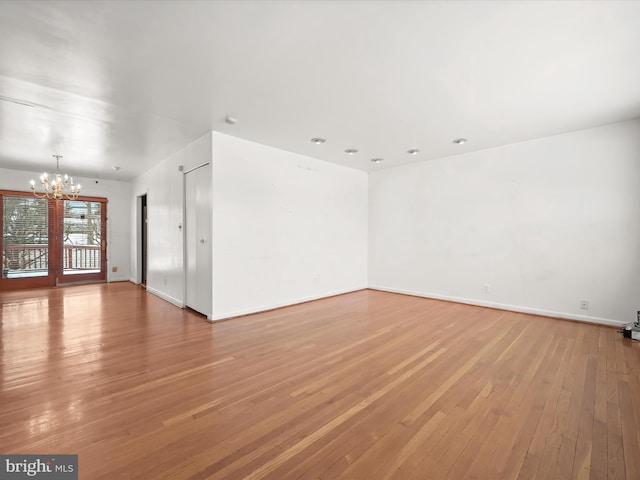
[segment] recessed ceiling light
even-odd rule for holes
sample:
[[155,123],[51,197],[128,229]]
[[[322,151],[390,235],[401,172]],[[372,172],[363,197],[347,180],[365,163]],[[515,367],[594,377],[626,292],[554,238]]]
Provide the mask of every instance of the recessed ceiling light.
[[112,169],[117,172],[118,171],[122,168],[118,166],[112,166]]
[[315,144],[322,144],[326,142],[326,139],[317,137],[311,139],[311,142]]
[[453,143],[457,145],[459,145],[463,144],[468,141],[467,139],[463,138],[459,138],[454,140],[453,140],[452,144]]
[[372,157],[371,162],[375,163],[379,163],[383,161],[385,159],[381,158],[373,158]]
[[407,153],[411,155],[415,155],[419,153],[420,151],[419,149],[413,148],[408,150]]
[[350,155],[352,155],[358,152],[358,150],[357,149],[349,148],[350,149],[346,149],[345,152],[346,153]]

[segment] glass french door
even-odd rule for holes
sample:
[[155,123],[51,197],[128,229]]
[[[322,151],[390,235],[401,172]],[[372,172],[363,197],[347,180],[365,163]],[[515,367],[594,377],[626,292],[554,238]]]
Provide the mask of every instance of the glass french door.
[[0,196],[0,209],[3,215],[0,220],[2,260],[2,273],[0,277],[0,290],[43,287],[75,282],[102,281],[106,280],[106,199],[85,197],[74,200],[51,200],[35,197],[29,193],[1,191]]
[[77,200],[63,200],[58,206],[61,210],[62,233],[58,249],[62,248],[61,257],[61,267],[59,271],[58,283],[66,283],[95,280],[106,280],[106,202],[87,199]]
[[55,284],[55,278],[52,267],[56,262],[55,254],[50,247],[50,241],[54,238],[55,234],[51,220],[53,205],[46,199],[10,192],[2,192],[0,199],[2,210],[2,274],[0,280],[0,289],[7,289],[51,286]]

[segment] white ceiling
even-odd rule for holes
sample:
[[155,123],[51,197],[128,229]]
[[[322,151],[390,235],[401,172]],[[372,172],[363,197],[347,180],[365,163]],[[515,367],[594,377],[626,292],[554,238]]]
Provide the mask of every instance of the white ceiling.
[[[375,169],[537,138],[640,116],[640,2],[592,1],[545,2],[327,1],[140,1],[30,2],[0,0],[0,167],[33,170],[52,169],[54,152],[64,155],[60,170],[91,177],[129,179],[145,170],[210,129],[363,170]],[[230,114],[237,118],[237,125],[226,125],[223,117]],[[471,141],[459,147],[451,143],[458,136]],[[326,137],[324,145],[311,144],[311,137]],[[344,149],[357,147],[359,154],[348,156]],[[370,162],[372,156],[386,159],[378,166]],[[415,157],[405,153],[410,148],[421,149]]]

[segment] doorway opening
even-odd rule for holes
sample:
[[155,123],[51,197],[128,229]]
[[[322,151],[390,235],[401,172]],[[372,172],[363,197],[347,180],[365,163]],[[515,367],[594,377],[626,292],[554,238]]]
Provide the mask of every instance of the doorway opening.
[[147,195],[145,194],[138,197],[139,199],[139,216],[140,220],[139,225],[139,236],[140,240],[138,253],[140,259],[139,263],[140,271],[140,283],[145,289],[147,284],[148,248],[148,230],[147,207]]

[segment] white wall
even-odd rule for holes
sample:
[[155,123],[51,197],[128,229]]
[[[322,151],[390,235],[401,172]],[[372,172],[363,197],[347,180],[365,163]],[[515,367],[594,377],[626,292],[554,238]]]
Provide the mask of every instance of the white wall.
[[[377,171],[369,176],[369,283],[371,287],[512,309],[613,324],[633,321],[640,306],[640,119],[447,158]],[[579,302],[584,299],[590,302],[589,311],[579,309]],[[490,292],[483,293],[483,284],[490,284]]]
[[213,318],[217,319],[276,307],[315,298],[366,288],[367,260],[367,174],[362,172],[214,132],[213,137]]
[[147,290],[181,307],[184,300],[183,215],[184,192],[183,187],[183,173],[177,169],[181,164],[186,170],[211,161],[211,133],[210,131],[184,148],[160,162],[150,170],[132,180],[132,194],[130,198],[129,207],[132,213],[130,222],[132,234],[130,238],[131,266],[131,281],[135,282],[140,278],[138,264],[138,246],[140,242],[140,221],[137,202],[139,196],[147,193],[148,246]]
[[[108,198],[107,209],[107,281],[114,281],[127,280],[130,275],[130,250],[129,245],[130,235],[130,219],[131,215],[129,202],[130,192],[130,183],[117,181],[78,177],[74,176],[74,180],[82,186],[82,195]],[[0,169],[0,189],[23,191],[30,191],[29,181],[33,179],[37,180],[42,172],[34,172],[4,169]],[[112,266],[118,266],[118,272],[112,273]]]

